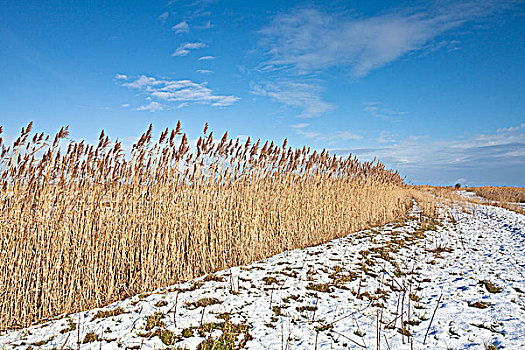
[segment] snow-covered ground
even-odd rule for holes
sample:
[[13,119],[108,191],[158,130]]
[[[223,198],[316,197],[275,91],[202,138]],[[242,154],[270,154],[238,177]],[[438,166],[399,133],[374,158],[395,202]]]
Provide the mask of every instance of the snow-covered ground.
[[127,349],[196,348],[203,340],[202,349],[225,349],[214,342],[230,342],[251,349],[378,349],[417,349],[485,349],[491,344],[494,348],[525,349],[525,216],[497,207],[470,204],[466,210],[457,205],[441,222],[421,218],[416,208],[409,220],[355,233],[319,246],[291,251],[245,266],[235,267],[182,284],[156,290],[150,294],[138,295],[102,308],[65,316],[50,322],[0,335],[0,348],[77,348],[79,341],[81,349]]
[[[498,202],[497,201],[488,199],[477,195],[476,193],[468,191],[469,190],[458,190],[460,191],[456,191],[456,193],[465,198],[474,200],[481,203],[487,203],[496,204],[497,206]],[[516,206],[525,210],[525,203],[513,202],[509,202],[508,204],[515,206]]]

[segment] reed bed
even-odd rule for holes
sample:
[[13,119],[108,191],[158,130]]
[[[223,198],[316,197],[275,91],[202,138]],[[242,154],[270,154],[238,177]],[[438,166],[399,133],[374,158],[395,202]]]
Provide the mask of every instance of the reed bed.
[[398,173],[387,169],[379,162],[360,162],[354,157],[341,158],[307,148],[291,149],[285,139],[281,147],[270,142],[230,140],[226,134],[216,141],[206,125],[194,148],[189,146],[187,135],[182,133],[179,121],[176,128],[164,131],[154,141],[151,126],[126,155],[119,142],[111,142],[102,130],[97,146],[68,140],[68,127],[62,129],[52,138],[41,133],[32,134],[32,123],[23,129],[19,138],[9,147],[0,144],[0,261],[0,329],[21,327],[58,315],[101,306],[125,297],[175,283],[231,266],[248,263],[290,249],[315,245],[367,227],[399,219],[411,205],[410,194]]
[[485,198],[491,200],[499,202],[516,203],[525,203],[525,187],[490,186],[485,186],[481,187],[472,187],[467,189],[473,192],[480,196]]
[[489,201],[483,201],[472,199],[469,201],[497,206],[523,214],[525,214],[525,208],[519,204],[521,203],[525,203],[525,188],[521,187],[491,186],[485,186],[481,187],[474,187],[468,188],[468,191],[474,192],[475,194],[488,200]]

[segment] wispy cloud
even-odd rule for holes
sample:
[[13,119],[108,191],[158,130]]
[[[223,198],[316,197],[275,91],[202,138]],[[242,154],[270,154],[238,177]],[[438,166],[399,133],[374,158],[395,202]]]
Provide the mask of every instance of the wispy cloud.
[[358,135],[348,130],[345,131],[339,131],[333,134],[327,135],[321,137],[321,140],[329,140],[327,141],[336,140],[345,140],[343,141],[350,140],[362,140],[364,136]]
[[380,132],[376,140],[379,143],[392,143],[396,142],[396,136],[391,133],[392,132],[387,131],[384,131]]
[[297,117],[308,118],[317,117],[334,108],[331,104],[324,101],[319,95],[321,91],[320,87],[314,84],[302,83],[298,83],[287,81],[282,81],[275,83],[268,82],[264,83],[259,83],[251,82],[250,85],[252,94],[269,97],[273,100],[290,107],[297,108],[303,110]]
[[384,147],[364,149],[333,150],[338,154],[352,153],[363,159],[370,159],[376,156],[390,167],[397,169],[408,175],[410,180],[421,182],[450,183],[461,177],[469,178],[471,183],[490,183],[491,174],[499,174],[493,178],[503,179],[508,178],[508,183],[519,182],[515,178],[517,173],[525,174],[525,123],[522,124],[499,129],[493,133],[480,134],[460,140],[438,141],[426,136],[412,136],[398,142]]
[[160,81],[152,77],[144,76],[146,75],[141,75],[139,78],[131,82],[127,83],[123,83],[122,85],[130,88],[141,89],[145,89],[149,91],[153,89],[153,86],[164,84]]
[[192,22],[192,30],[205,30],[214,27],[214,26],[209,19],[212,13],[208,8],[219,1],[201,0],[197,0],[195,1],[168,1],[167,7],[172,9],[173,17],[177,17],[185,22]]
[[294,129],[295,133],[304,137],[318,141],[325,142],[329,144],[335,144],[336,141],[361,140],[363,137],[348,130],[343,131],[339,131],[332,133],[323,133],[325,134],[319,132],[306,130],[310,125],[309,123],[298,123],[289,126]]
[[128,82],[124,82],[120,85],[133,89],[137,89],[145,95],[148,100],[154,100],[147,105],[137,108],[137,110],[143,110],[156,111],[169,108],[168,104],[173,103],[177,103],[177,109],[193,103],[222,107],[230,106],[240,99],[240,97],[214,94],[214,91],[207,87],[207,82],[198,83],[188,80],[166,80],[142,75],[135,80]]
[[213,60],[217,58],[214,56],[203,56],[198,59],[199,61],[208,60]]
[[292,128],[297,129],[303,129],[309,126],[311,124],[307,123],[297,123],[299,124],[295,124],[291,125]]
[[161,22],[165,23],[169,16],[169,12],[167,11],[158,16],[158,18]]
[[295,130],[296,132],[296,134],[303,136],[310,139],[314,139],[319,137],[321,135],[317,132],[311,131],[307,131],[301,128]]
[[303,136],[307,138],[322,142],[326,142],[331,145],[336,143],[338,141],[360,140],[364,138],[363,137],[350,131],[350,130],[334,132],[335,133],[322,133],[311,131],[305,130],[305,128],[297,128],[296,126],[295,130],[296,134]]
[[183,21],[173,26],[172,29],[175,33],[175,34],[188,33],[190,30],[190,28],[186,21]]
[[115,74],[115,79],[122,80],[127,80],[128,78],[127,76],[123,74],[117,74],[119,73]]
[[499,133],[503,133],[514,132],[523,129],[525,129],[525,123],[523,123],[517,126],[513,126],[505,128],[501,128],[497,129],[498,134]]
[[164,108],[160,103],[153,101],[148,104],[143,106],[139,106],[139,107],[135,109],[138,111],[145,111],[154,112],[163,110]]
[[289,12],[275,16],[269,25],[260,31],[261,36],[260,45],[269,57],[261,69],[286,69],[301,73],[337,66],[349,68],[355,77],[361,77],[410,53],[425,49],[435,39],[444,33],[461,26],[468,21],[478,20],[508,5],[513,1],[482,0],[478,1],[444,2],[424,9],[418,8],[398,9],[373,16],[356,16],[353,12],[339,13],[327,13],[314,8],[296,8]]
[[354,133],[348,130],[346,131],[339,131],[331,134],[321,135],[316,139],[322,141],[327,141],[331,142],[339,140],[345,141],[352,140],[359,140],[363,139],[363,136]]
[[214,71],[203,69],[198,70],[196,71],[202,74],[212,74],[213,72]]
[[199,49],[202,48],[207,47],[207,45],[201,42],[194,42],[192,43],[185,43],[180,45],[172,55],[173,56],[185,56],[189,54],[191,50]]
[[208,20],[208,21],[201,26],[199,26],[199,29],[209,29],[214,27],[215,26],[211,23],[212,22]]
[[371,115],[376,118],[395,121],[399,116],[405,115],[408,113],[404,112],[395,111],[391,109],[383,107],[381,103],[377,102],[367,102],[363,104],[365,106],[363,110]]

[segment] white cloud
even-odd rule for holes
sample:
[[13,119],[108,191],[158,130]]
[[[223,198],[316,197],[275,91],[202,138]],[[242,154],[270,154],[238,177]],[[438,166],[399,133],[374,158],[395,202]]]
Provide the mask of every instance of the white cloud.
[[366,102],[363,110],[368,113],[374,117],[387,120],[396,120],[397,117],[408,114],[405,112],[401,112],[395,111],[391,109],[383,107],[379,102]]
[[148,77],[144,75],[142,75],[137,79],[129,83],[123,83],[124,86],[132,88],[141,89],[146,87],[151,90],[151,86],[162,84],[162,82],[157,80],[156,79],[152,77]]
[[115,74],[115,79],[122,80],[126,80],[128,79],[127,75],[121,74],[117,74],[119,73]]
[[160,103],[153,101],[147,105],[141,106],[135,109],[138,111],[149,111],[151,112],[160,111],[164,109],[162,105]]
[[196,71],[202,74],[211,74],[214,72],[210,70],[200,69],[202,70],[198,70]]
[[125,103],[120,106],[123,108],[129,108],[130,106],[130,104],[129,103]]
[[481,183],[488,183],[497,179],[511,183],[523,182],[523,173],[525,173],[525,129],[524,124],[500,129],[494,133],[480,134],[465,139],[447,140],[434,140],[426,136],[412,136],[400,141],[384,147],[364,149],[333,150],[338,154],[345,154],[352,153],[365,160],[371,159],[376,156],[387,165],[408,175],[410,180],[429,183],[451,183],[461,177],[468,177],[470,181]]
[[207,21],[204,25],[200,26],[200,29],[209,29],[214,27],[214,25],[210,22],[212,21]]
[[198,59],[199,61],[206,60],[213,60],[217,58],[214,56],[203,56]]
[[397,9],[393,11],[372,16],[356,16],[352,11],[342,14],[322,12],[314,8],[296,8],[289,12],[275,16],[269,25],[260,31],[261,36],[260,45],[270,57],[261,68],[266,70],[281,69],[292,70],[299,73],[310,72],[336,66],[349,68],[354,76],[359,77],[413,52],[419,51],[428,47],[430,43],[440,35],[469,21],[477,20],[506,6],[506,1],[484,0],[486,1],[447,2],[422,9]]
[[164,23],[165,23],[169,16],[169,12],[165,11],[167,12],[165,12],[158,16],[158,19]]
[[[303,136],[310,139],[314,139],[321,142],[327,142],[330,144],[334,144],[338,141],[361,140],[363,137],[352,132],[348,130],[344,131],[340,131],[332,133],[326,133],[324,134],[317,132],[303,130],[310,124],[305,123],[303,124],[297,124],[291,127],[295,128],[296,134]],[[306,126],[302,125],[306,124]]]
[[304,130],[311,125],[308,123],[298,123],[289,126],[294,129],[296,134],[303,136],[310,139],[314,139],[318,141],[333,143],[336,141],[361,140],[363,137],[359,135],[355,134],[348,130],[335,132],[334,133],[324,134],[317,132],[310,131]]
[[381,131],[376,141],[379,143],[392,143],[396,142],[395,135],[394,135],[387,131]]
[[525,129],[525,123],[523,123],[517,126],[514,126],[510,127],[497,129],[498,134],[499,133],[512,132],[517,131],[521,129]]
[[301,109],[303,111],[297,116],[303,118],[308,118],[317,117],[332,109],[332,105],[322,100],[322,99],[319,95],[321,88],[317,85],[305,83],[296,83],[288,81],[282,81],[277,83],[270,83],[270,82],[259,84],[252,82],[250,84],[252,94],[269,97],[273,100],[281,103],[287,106]]
[[290,126],[293,128],[296,129],[303,129],[309,126],[311,124],[307,123],[300,123],[296,124]]
[[317,138],[321,135],[319,133],[310,131],[305,131],[302,129],[297,129],[296,132],[297,134],[311,139]]
[[186,21],[185,21],[178,23],[179,24],[173,26],[172,29],[175,33],[176,34],[184,33],[188,33],[190,30],[189,26]]
[[195,42],[193,43],[185,43],[180,45],[172,55],[173,56],[185,56],[189,54],[191,49],[192,50],[203,48],[208,46],[207,45],[201,42]]
[[181,108],[191,103],[195,103],[209,105],[216,107],[221,107],[230,106],[241,98],[234,96],[217,95],[208,87],[206,82],[202,83],[198,83],[188,80],[164,80],[142,75],[134,81],[121,84],[126,87],[139,90],[146,95],[146,100],[153,101],[148,105],[137,108],[137,110],[148,110],[153,111],[165,109],[165,106],[156,101],[167,103],[179,103],[177,108]]
[[350,140],[360,140],[364,138],[360,135],[355,134],[349,131],[341,131],[332,134],[321,136],[317,139],[324,141],[345,140],[343,141]]

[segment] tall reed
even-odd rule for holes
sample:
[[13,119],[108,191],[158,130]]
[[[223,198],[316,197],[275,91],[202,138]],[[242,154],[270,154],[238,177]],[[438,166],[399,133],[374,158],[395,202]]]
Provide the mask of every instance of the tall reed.
[[479,196],[495,201],[499,202],[514,203],[525,203],[525,187],[490,186],[485,186],[481,187],[471,187],[467,189],[475,193]]
[[102,130],[97,146],[68,140],[68,128],[63,128],[52,138],[41,133],[31,135],[32,123],[23,129],[19,138],[8,149],[0,143],[0,328],[14,328],[60,314],[101,306],[124,297],[191,278],[220,269],[257,260],[286,250],[318,244],[363,228],[397,219],[405,214],[410,202],[402,177],[378,162],[360,162],[354,157],[341,158],[305,147],[297,149],[271,142],[230,140],[226,134],[216,141],[206,125],[203,134],[192,149],[178,122],[176,129],[162,131],[158,140],[154,141],[151,126],[126,156],[120,142],[111,142]]

